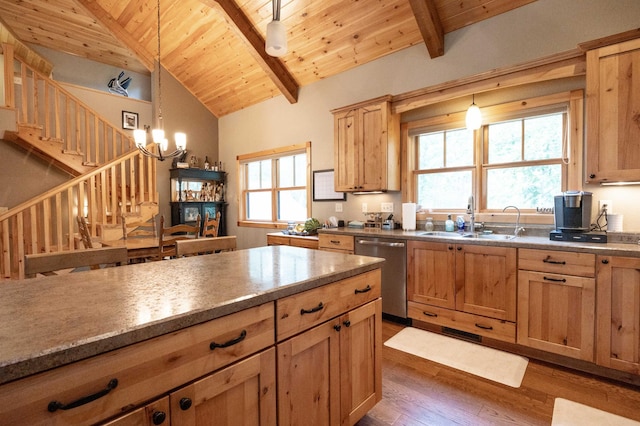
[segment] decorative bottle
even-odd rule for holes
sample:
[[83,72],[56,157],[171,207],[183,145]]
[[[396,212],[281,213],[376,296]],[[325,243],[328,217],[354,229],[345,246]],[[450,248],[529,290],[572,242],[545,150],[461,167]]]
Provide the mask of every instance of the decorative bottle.
[[445,231],[448,232],[454,232],[454,222],[453,222],[451,214],[450,213],[447,217],[447,219],[445,222]]
[[434,225],[432,221],[432,217],[427,217],[426,220],[425,227],[425,231],[430,232],[434,230]]
[[205,156],[204,167],[205,170],[209,170],[210,168],[210,164],[208,158],[208,156]]

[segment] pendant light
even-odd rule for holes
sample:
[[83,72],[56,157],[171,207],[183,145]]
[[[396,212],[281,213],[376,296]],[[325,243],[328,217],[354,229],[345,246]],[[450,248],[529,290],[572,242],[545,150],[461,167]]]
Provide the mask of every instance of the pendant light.
[[284,25],[280,20],[280,0],[272,0],[273,14],[273,19],[267,26],[267,33],[265,47],[266,52],[271,56],[278,57],[284,56],[287,52],[287,40],[286,29]]
[[474,100],[475,95],[472,95],[472,103],[469,107],[466,114],[466,128],[472,130],[476,130],[480,128],[482,123],[482,117],[481,112],[479,108],[475,103],[475,98]]
[[156,70],[158,77],[158,105],[157,128],[152,130],[152,140],[156,145],[157,153],[147,150],[146,146],[147,135],[145,130],[141,129],[134,130],[134,138],[136,146],[144,155],[155,158],[162,161],[167,158],[182,156],[186,151],[186,133],[178,132],[174,134],[176,150],[168,154],[163,154],[168,148],[168,142],[165,136],[162,113],[162,99],[161,76],[162,70],[161,66],[160,35],[160,0],[157,1],[157,43],[158,61]]

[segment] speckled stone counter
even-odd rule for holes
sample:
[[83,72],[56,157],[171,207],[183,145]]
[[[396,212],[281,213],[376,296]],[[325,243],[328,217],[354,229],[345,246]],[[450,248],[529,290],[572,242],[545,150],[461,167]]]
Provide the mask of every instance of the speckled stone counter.
[[461,237],[455,232],[449,236],[425,236],[423,230],[409,231],[397,230],[382,230],[375,228],[367,229],[335,228],[319,230],[319,233],[368,237],[390,238],[408,240],[461,243],[478,245],[557,250],[591,253],[598,255],[615,256],[640,257],[640,244],[614,243],[592,243],[552,241],[547,237],[522,236],[514,239],[503,239],[497,240]]
[[167,333],[378,268],[384,260],[365,256],[346,256],[342,254],[284,246],[271,246],[209,255],[132,265],[25,280],[4,282],[0,287],[0,384]]

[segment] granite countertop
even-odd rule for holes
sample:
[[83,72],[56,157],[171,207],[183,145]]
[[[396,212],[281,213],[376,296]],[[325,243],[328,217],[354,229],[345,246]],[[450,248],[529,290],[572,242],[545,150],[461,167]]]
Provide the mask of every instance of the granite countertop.
[[285,246],[271,246],[231,252],[146,263],[55,276],[4,282],[0,289],[0,383],[6,382],[158,336],[206,321],[378,268],[384,260],[377,258],[342,254]]
[[622,243],[618,242],[600,243],[573,242],[551,241],[549,237],[531,236],[522,236],[512,239],[496,240],[473,238],[461,238],[456,232],[452,232],[450,236],[423,236],[424,230],[406,231],[398,229],[392,230],[383,230],[376,228],[357,229],[353,228],[326,228],[318,231],[319,233],[329,234],[350,235],[358,237],[371,237],[438,242],[446,242],[493,246],[571,251],[575,252],[592,253],[598,255],[640,257],[640,244],[634,243]]

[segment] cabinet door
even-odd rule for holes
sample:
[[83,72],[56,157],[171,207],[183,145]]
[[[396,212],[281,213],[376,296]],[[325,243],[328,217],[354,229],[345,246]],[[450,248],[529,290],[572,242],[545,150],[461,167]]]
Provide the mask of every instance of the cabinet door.
[[319,426],[340,424],[340,332],[341,324],[338,317],[278,344],[278,391],[279,425],[310,425]]
[[440,243],[409,241],[407,252],[407,286],[408,300],[415,302],[452,309],[455,309],[455,245],[448,243]]
[[456,289],[455,304],[457,310],[473,314],[514,322],[516,321],[516,283],[517,277],[516,248],[494,247],[466,244],[468,245],[456,245],[456,275]]
[[386,103],[361,108],[358,113],[358,126],[360,130],[359,158],[360,166],[358,179],[359,183],[359,188],[364,191],[387,189],[387,162],[388,132],[386,118],[386,111],[383,107]]
[[174,392],[170,395],[171,417],[171,425],[219,425],[223,426],[250,425],[276,425],[275,349],[271,348],[204,378]]
[[170,423],[169,413],[170,413],[169,397],[166,396],[119,418],[104,424],[104,426],[151,426],[164,425],[168,426]]
[[635,181],[640,180],[640,102],[640,38],[626,42],[597,49],[587,52],[587,114],[586,118],[587,130],[587,158],[586,177],[588,182],[625,181]]
[[592,362],[594,355],[595,313],[595,278],[589,278],[520,270],[518,277],[518,306],[517,343],[538,349]]
[[352,109],[344,113],[336,114],[334,118],[334,145],[335,191],[351,191],[359,189],[359,181],[358,177],[359,169],[359,132],[357,126],[358,121],[356,109]]
[[340,319],[342,326],[340,333],[340,348],[341,418],[341,425],[353,425],[360,419],[381,400],[382,392],[381,352],[382,348],[381,322],[382,314],[382,302],[380,298],[368,304],[349,312]]
[[640,374],[640,259],[608,256],[598,256],[596,264],[597,274],[597,327],[596,362],[601,365],[636,374]]

